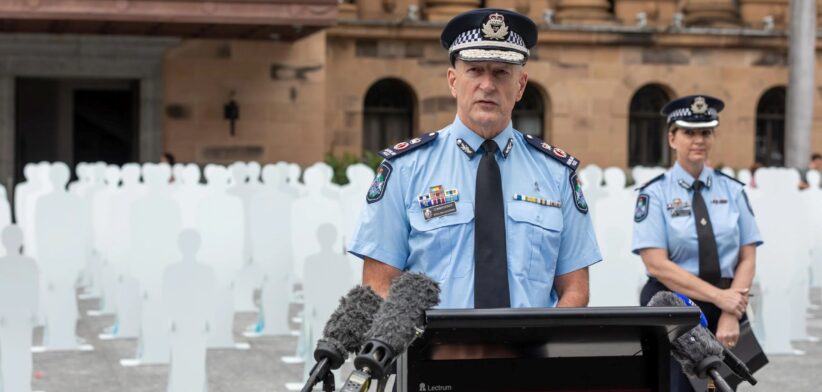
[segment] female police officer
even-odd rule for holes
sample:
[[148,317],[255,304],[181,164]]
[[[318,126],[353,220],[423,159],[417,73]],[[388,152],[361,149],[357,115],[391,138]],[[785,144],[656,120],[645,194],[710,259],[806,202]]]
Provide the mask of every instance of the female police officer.
[[[714,142],[719,113],[725,105],[718,99],[704,95],[683,97],[669,102],[661,111],[667,117],[669,145],[676,151],[676,162],[671,169],[642,186],[637,199],[632,250],[640,255],[650,277],[642,291],[640,300],[643,307],[657,291],[666,290],[682,293],[695,301],[708,319],[709,328],[726,347],[734,347],[739,335],[739,324],[747,307],[748,293],[755,271],[756,249],[762,242],[750,205],[741,183],[707,166],[706,161]],[[672,391],[692,391],[691,386],[678,368],[672,375]]]

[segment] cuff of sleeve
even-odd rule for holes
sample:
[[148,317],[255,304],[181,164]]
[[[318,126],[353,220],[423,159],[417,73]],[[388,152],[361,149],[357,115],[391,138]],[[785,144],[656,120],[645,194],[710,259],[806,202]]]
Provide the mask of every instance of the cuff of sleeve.
[[640,250],[648,248],[656,248],[667,249],[667,244],[665,243],[651,242],[641,242],[643,243],[636,244],[633,246],[632,253],[636,255],[640,255]]
[[752,239],[754,240],[741,241],[741,246],[752,245],[753,245],[756,247],[761,246],[764,242],[760,239]]
[[368,245],[358,242],[351,242],[348,248],[348,252],[353,255],[362,259],[367,257],[380,262],[391,266],[400,270],[404,270],[405,264],[405,259],[389,253],[372,245]]
[[592,265],[602,261],[602,257],[598,252],[594,252],[584,257],[580,258],[578,262],[570,263],[566,263],[558,264],[557,268],[555,272],[555,276],[561,276],[578,270]]

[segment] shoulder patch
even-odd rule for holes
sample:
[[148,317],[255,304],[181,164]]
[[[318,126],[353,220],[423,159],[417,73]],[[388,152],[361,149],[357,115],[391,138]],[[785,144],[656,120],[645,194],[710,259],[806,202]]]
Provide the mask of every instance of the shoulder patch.
[[393,170],[393,168],[388,161],[383,161],[378,168],[375,177],[370,186],[366,196],[366,200],[368,204],[374,203],[382,199],[388,184],[388,181]]
[[650,200],[650,195],[642,193],[638,196],[635,208],[634,221],[638,223],[642,222],[648,216]]
[[437,138],[439,134],[438,132],[430,132],[409,140],[395,144],[393,147],[387,148],[380,150],[377,154],[387,160],[391,160],[406,153],[429,143]]
[[650,185],[664,178],[665,174],[666,173],[663,173],[659,175],[648,181],[644,184],[637,188],[635,189],[638,190],[643,190]]
[[746,184],[731,176],[730,176],[727,174],[718,169],[714,169],[715,173],[731,180],[743,186],[747,185]]
[[573,195],[575,206],[582,214],[587,214],[589,210],[589,207],[585,198],[582,191],[581,185],[577,177],[577,173],[573,170],[569,176],[569,180]]
[[538,138],[531,135],[525,135],[525,139],[528,143],[528,144],[574,171],[579,167],[580,163],[577,159],[558,147],[549,144]]

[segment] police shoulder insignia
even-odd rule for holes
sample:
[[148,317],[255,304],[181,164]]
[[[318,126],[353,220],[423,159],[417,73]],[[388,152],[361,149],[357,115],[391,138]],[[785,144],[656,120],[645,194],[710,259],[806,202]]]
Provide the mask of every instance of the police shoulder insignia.
[[386,189],[388,181],[393,170],[393,168],[388,161],[383,161],[378,168],[375,177],[370,186],[366,197],[367,203],[371,204],[382,199]]
[[525,140],[533,147],[540,151],[574,171],[579,167],[580,163],[577,159],[558,147],[549,144],[538,138],[531,135],[525,135]]
[[650,195],[642,193],[638,196],[635,209],[634,221],[638,223],[641,222],[648,216],[650,200]]
[[650,185],[664,178],[665,174],[663,173],[659,175],[648,181],[645,184],[635,189],[640,191],[646,188]]
[[395,144],[393,147],[383,149],[378,152],[378,154],[387,160],[391,160],[408,152],[418,148],[436,139],[439,134],[436,132],[430,132],[409,140]]
[[577,173],[572,171],[569,177],[570,185],[572,189],[575,207],[583,214],[587,214],[589,207],[585,198],[582,191],[581,185],[577,177]]
[[718,169],[715,169],[715,173],[731,180],[743,186],[747,185],[746,184],[731,176],[725,173]]

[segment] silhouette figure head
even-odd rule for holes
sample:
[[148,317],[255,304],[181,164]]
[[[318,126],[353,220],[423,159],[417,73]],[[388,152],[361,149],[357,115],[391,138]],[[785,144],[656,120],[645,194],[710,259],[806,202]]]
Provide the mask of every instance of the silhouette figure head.
[[186,229],[180,232],[178,240],[178,245],[184,261],[195,261],[197,252],[199,251],[201,244],[201,238],[198,232],[192,229]]
[[6,227],[2,232],[2,242],[9,255],[20,255],[23,242],[23,233],[19,226],[13,224]]
[[333,224],[329,223],[323,223],[317,230],[317,238],[320,245],[322,251],[330,251],[333,245],[336,240],[337,234],[337,229]]
[[69,166],[62,162],[54,162],[49,169],[49,178],[54,189],[64,189],[68,182],[70,178],[70,171]]

